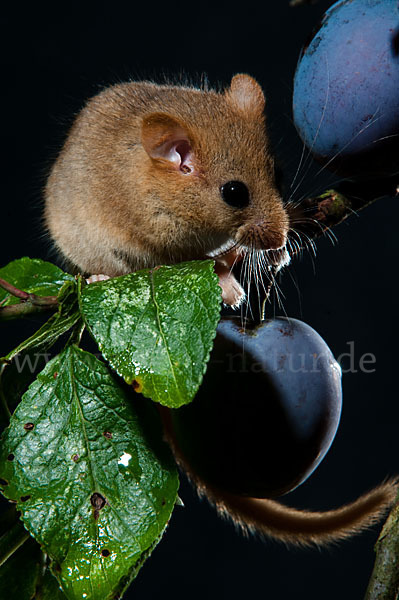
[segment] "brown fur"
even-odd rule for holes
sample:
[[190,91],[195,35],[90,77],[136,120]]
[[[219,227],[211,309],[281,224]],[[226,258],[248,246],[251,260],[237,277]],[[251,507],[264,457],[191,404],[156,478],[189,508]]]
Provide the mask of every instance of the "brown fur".
[[[289,220],[274,183],[273,160],[269,152],[263,111],[265,100],[260,86],[248,75],[236,75],[225,93],[173,86],[162,86],[147,82],[116,85],[105,90],[89,101],[77,118],[49,177],[46,189],[45,222],[57,247],[68,260],[84,273],[104,273],[110,276],[117,276],[141,268],[193,259],[201,259],[228,241],[267,249],[285,246]],[[239,210],[228,205],[221,199],[220,186],[231,180],[242,180],[250,190],[251,201],[248,207]],[[189,152],[188,168],[185,164],[182,170],[167,157],[167,150],[174,140],[182,141],[182,148]]]
[[374,524],[379,520],[394,502],[398,492],[398,483],[394,480],[390,480],[366,493],[353,502],[336,509],[324,512],[314,512],[292,508],[270,499],[249,498],[228,493],[211,485],[199,477],[188,462],[178,446],[173,430],[169,409],[161,407],[160,412],[163,422],[166,439],[171,447],[177,462],[196,486],[199,493],[207,497],[221,515],[230,518],[244,533],[253,532],[270,537],[288,544],[300,546],[323,545],[341,540],[353,535]]

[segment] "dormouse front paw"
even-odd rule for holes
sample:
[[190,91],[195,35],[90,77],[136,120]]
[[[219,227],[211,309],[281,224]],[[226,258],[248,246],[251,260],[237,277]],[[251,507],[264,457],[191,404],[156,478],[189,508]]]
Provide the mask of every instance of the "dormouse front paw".
[[96,282],[109,280],[111,278],[107,275],[103,274],[95,274],[86,279],[86,283],[89,284]]
[[222,289],[222,299],[225,305],[227,305],[235,309],[241,305],[245,299],[246,295],[242,287],[236,279],[231,270],[231,267],[219,261],[216,261],[215,270],[219,278],[219,284]]

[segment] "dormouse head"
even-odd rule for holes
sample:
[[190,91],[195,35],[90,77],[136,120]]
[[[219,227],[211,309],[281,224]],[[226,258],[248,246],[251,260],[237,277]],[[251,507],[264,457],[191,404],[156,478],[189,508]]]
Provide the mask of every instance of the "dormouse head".
[[[262,89],[254,79],[247,75],[235,75],[232,80],[229,88],[222,93],[181,88],[179,101],[173,102],[175,88],[170,88],[166,100],[167,111],[147,114],[143,117],[142,130],[142,145],[148,156],[148,173],[161,201],[165,201],[182,224],[195,229],[195,236],[203,245],[203,253],[208,255],[233,246],[247,250],[277,251],[285,248],[289,226],[289,219],[275,182],[273,157],[270,152],[264,117],[265,98]],[[274,252],[275,260],[284,261],[287,255],[284,251]]]

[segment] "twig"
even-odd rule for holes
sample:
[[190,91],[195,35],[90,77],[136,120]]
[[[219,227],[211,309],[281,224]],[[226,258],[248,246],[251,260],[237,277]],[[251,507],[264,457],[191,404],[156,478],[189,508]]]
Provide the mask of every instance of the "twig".
[[6,299],[0,304],[0,320],[7,320],[49,310],[53,310],[58,307],[58,300],[57,296],[39,296],[35,294],[26,292],[17,288],[5,280],[0,278],[0,288],[2,288],[13,296],[20,299],[20,303],[11,305],[2,306],[2,305]]
[[29,302],[36,306],[57,306],[58,302],[57,296],[38,296],[32,293],[29,293],[19,289],[3,279],[0,278],[0,287],[2,288],[12,295],[18,298],[23,302]]
[[376,553],[376,559],[373,572],[366,593],[365,600],[396,600],[399,596],[399,503],[392,510],[382,530],[375,547]]
[[23,300],[28,300],[29,294],[17,288],[8,282],[3,279],[0,278],[0,287],[2,288],[12,295],[19,298]]

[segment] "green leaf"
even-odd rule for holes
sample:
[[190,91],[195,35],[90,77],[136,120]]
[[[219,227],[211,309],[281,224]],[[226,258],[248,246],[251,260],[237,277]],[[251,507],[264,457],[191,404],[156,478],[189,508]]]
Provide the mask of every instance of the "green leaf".
[[72,345],[50,361],[24,395],[3,435],[0,448],[0,477],[8,483],[4,488],[5,496],[15,501],[27,528],[53,560],[52,568],[69,600],[112,600],[119,589],[124,588],[142,555],[151,548],[162,533],[169,519],[176,500],[178,481],[176,469],[168,448],[162,440],[160,423],[154,406],[143,398],[135,396],[133,402],[115,381],[106,366],[92,355]]
[[36,589],[36,585],[39,578],[42,566],[42,553],[39,546],[31,539],[24,543],[0,568],[0,598],[7,600],[31,600],[34,596]]
[[221,295],[218,279],[213,269],[213,261],[195,261],[172,266],[165,266],[143,271],[88,285],[82,289],[81,307],[84,318],[103,355],[127,383],[135,382],[136,390],[164,405],[171,407],[178,407],[191,401],[199,388],[205,371],[220,315]]
[[[4,267],[0,269],[0,277],[21,290],[41,296],[52,296],[58,294],[65,281],[73,281],[75,277],[66,273],[51,263],[38,259],[33,259],[24,257],[13,261]],[[10,295],[0,287],[0,302],[5,300],[3,306],[15,304],[21,301],[17,298]]]

